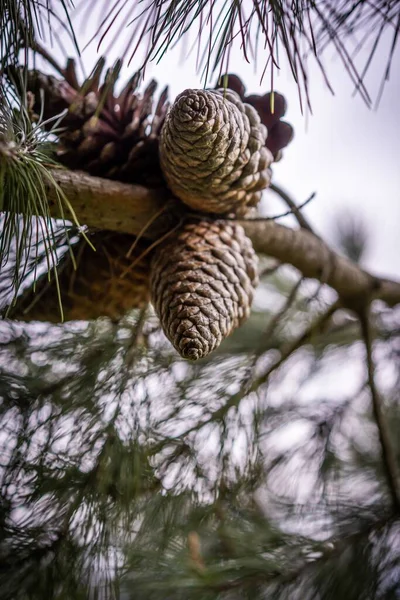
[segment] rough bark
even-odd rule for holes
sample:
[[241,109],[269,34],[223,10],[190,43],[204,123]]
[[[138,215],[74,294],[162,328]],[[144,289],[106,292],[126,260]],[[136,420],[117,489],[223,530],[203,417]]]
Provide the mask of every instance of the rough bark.
[[[309,231],[302,229],[292,229],[267,220],[239,221],[254,244],[255,250],[275,258],[283,263],[288,263],[296,268],[306,277],[317,279],[335,289],[346,306],[357,310],[371,300],[380,299],[390,306],[400,303],[400,282],[377,277],[365,271],[346,258],[337,254],[322,240]],[[169,198],[162,192],[135,185],[130,185],[91,176],[79,171],[52,170],[52,175],[68,199],[75,212],[80,223],[93,227],[129,233],[137,235],[150,223],[145,235],[155,239],[170,228],[177,213],[162,210]],[[46,188],[51,212],[54,217],[60,217],[55,189],[49,183]]]
[[[156,214],[160,212],[168,199],[164,190],[149,189],[139,185],[125,184],[117,181],[91,176],[84,172],[59,169],[54,169],[51,174],[59,187],[68,199],[81,225],[103,229],[119,231],[136,235],[140,233],[144,226],[152,220]],[[57,192],[49,180],[45,183],[51,215],[60,219],[61,214]],[[152,223],[147,233],[151,237],[155,238],[166,230],[170,222],[165,214],[163,219]],[[65,218],[69,217],[64,205]]]
[[347,258],[336,253],[320,238],[304,229],[291,229],[271,221],[249,221],[240,222],[253,243],[254,248],[257,252],[267,254],[277,259],[283,263],[287,263],[297,268],[305,277],[317,279],[335,289],[346,305],[357,310],[369,299],[381,299],[390,306],[400,303],[400,282],[380,278],[367,272]]

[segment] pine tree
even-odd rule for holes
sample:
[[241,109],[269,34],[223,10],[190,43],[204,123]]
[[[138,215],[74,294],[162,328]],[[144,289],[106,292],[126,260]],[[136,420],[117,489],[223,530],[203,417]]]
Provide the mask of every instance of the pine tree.
[[[364,99],[370,101],[364,82],[366,70],[357,74],[346,46],[348,36],[368,20],[376,44],[384,28],[394,31],[392,54],[385,68],[387,76],[398,35],[398,2],[258,2],[225,4],[210,32],[215,55],[206,52],[203,66],[208,73],[215,58],[213,86],[174,98],[156,92],[156,82],[140,86],[140,70],[117,92],[121,62],[104,73],[104,59],[99,60],[89,77],[81,78],[73,60],[60,67],[40,36],[62,19],[78,47],[73,25],[74,6],[67,0],[52,4],[7,0],[1,12],[0,171],[0,301],[4,318],[0,323],[0,596],[6,600],[104,598],[160,600],[224,600],[247,599],[327,600],[394,599],[400,597],[400,559],[399,326],[400,283],[371,274],[360,266],[369,237],[360,216],[337,216],[337,253],[318,237],[299,207],[273,180],[273,169],[293,137],[293,127],[284,121],[286,101],[275,89],[254,96],[235,74],[220,76],[238,29],[245,54],[250,52],[250,33],[258,29],[269,49],[271,64],[278,60],[277,46],[285,52],[304,98],[309,101],[305,64],[298,45],[300,39],[317,61],[331,40]],[[179,28],[181,36],[210,14],[212,2],[131,2],[131,17],[141,16],[127,56],[143,37],[151,41],[143,64],[167,50]],[[269,193],[278,196],[299,227],[284,227],[277,222],[281,214],[262,219],[255,211],[261,192],[272,180]],[[114,36],[120,6],[108,4],[98,35]],[[33,63],[40,56],[56,74],[45,73]],[[187,165],[180,178],[179,160]]]

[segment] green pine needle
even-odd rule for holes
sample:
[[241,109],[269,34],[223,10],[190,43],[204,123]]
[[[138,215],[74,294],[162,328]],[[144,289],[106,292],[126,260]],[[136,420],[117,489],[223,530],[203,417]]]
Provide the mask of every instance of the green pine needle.
[[23,55],[24,64],[27,64],[28,54],[26,50],[33,47],[37,39],[44,39],[48,36],[51,42],[54,24],[62,24],[72,40],[76,50],[79,55],[79,48],[70,17],[70,13],[74,10],[74,0],[58,0],[57,12],[51,1],[31,0],[2,0],[0,14],[0,71],[10,64],[14,64],[21,60],[21,50],[25,51]]
[[[371,99],[365,85],[366,75],[384,34],[390,37],[392,44],[387,56],[379,97],[385,83],[389,78],[400,29],[400,2],[396,0],[392,2],[363,0],[356,2],[348,0],[308,2],[304,0],[259,0],[250,2],[203,0],[134,0],[128,3],[122,3],[118,0],[103,0],[101,24],[88,43],[97,42],[97,51],[105,44],[104,55],[116,42],[121,43],[121,34],[127,22],[126,46],[123,54],[128,56],[131,63],[139,49],[146,48],[142,69],[152,61],[160,61],[166,53],[184,38],[189,38],[194,31],[193,46],[197,46],[197,65],[201,72],[205,86],[209,83],[209,75],[216,72],[220,75],[229,70],[229,60],[233,46],[239,45],[246,62],[256,64],[257,57],[262,58],[262,77],[269,69],[272,86],[277,71],[288,66],[299,89],[301,102],[310,105],[309,91],[308,58],[315,60],[326,84],[331,89],[325,67],[322,61],[322,54],[328,45],[333,46],[356,90],[369,106]],[[360,48],[370,49],[366,62],[360,65],[355,63],[357,53]],[[98,0],[81,0],[77,7],[77,12],[83,7],[87,10],[99,4]],[[358,37],[362,38],[357,48]]]
[[42,129],[43,122],[40,116],[35,124],[29,104],[29,95],[21,99],[12,103],[5,97],[0,98],[0,211],[4,213],[2,228],[0,235],[0,266],[4,267],[11,259],[14,263],[12,281],[13,304],[16,300],[21,285],[32,257],[32,251],[38,253],[39,237],[45,253],[49,277],[54,273],[59,301],[61,321],[63,318],[63,312],[57,272],[56,232],[46,198],[46,187],[51,186],[55,189],[56,197],[71,255],[74,261],[68,235],[69,225],[65,215],[69,213],[69,217],[78,228],[79,223],[71,205],[65,195],[52,176],[51,169],[58,165],[52,158],[53,145],[52,141],[61,117],[56,117],[50,133]]

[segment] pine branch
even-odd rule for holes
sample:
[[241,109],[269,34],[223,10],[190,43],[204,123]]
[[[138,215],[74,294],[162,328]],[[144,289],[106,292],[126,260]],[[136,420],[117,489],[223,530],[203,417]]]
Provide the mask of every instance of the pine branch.
[[[139,185],[127,184],[116,181],[91,176],[84,172],[57,169],[52,171],[52,175],[62,191],[66,192],[71,205],[76,213],[80,215],[81,221],[90,227],[106,230],[119,231],[136,235],[141,234],[153,217],[162,210],[167,199],[163,191],[149,189]],[[146,237],[156,238],[168,229],[169,219],[164,215],[164,220],[153,222],[146,232]],[[61,217],[56,201],[55,191],[51,185],[46,185],[46,191],[51,214],[57,218]]]
[[340,302],[334,302],[331,306],[314,320],[301,335],[297,337],[284,348],[283,348],[279,357],[263,374],[254,379],[252,371],[242,384],[241,389],[235,394],[231,395],[227,403],[214,411],[209,416],[206,421],[200,421],[184,432],[183,437],[185,437],[194,431],[196,431],[211,423],[224,419],[229,411],[232,407],[238,407],[241,401],[249,394],[253,392],[257,392],[261,386],[267,383],[271,375],[283,365],[289,357],[310,340],[313,335],[319,333],[333,315],[340,307]]
[[[47,121],[49,132],[44,131],[41,126],[43,121],[41,116],[36,124],[31,121],[31,97],[25,92],[17,105],[0,96],[0,209],[4,214],[0,239],[0,268],[5,265],[13,253],[15,260],[15,266],[12,278],[12,285],[16,299],[19,287],[27,272],[30,251],[38,253],[38,235],[41,231],[48,269],[54,271],[61,313],[62,314],[57,275],[57,258],[55,250],[57,234],[50,216],[49,207],[46,201],[45,185],[52,188],[54,196],[53,200],[64,223],[64,231],[68,240],[68,229],[65,224],[64,214],[67,210],[73,222],[79,227],[72,207],[52,177],[51,168],[57,166],[52,157],[51,135],[57,130],[58,119],[54,118]],[[38,214],[45,219],[37,219]]]
[[393,509],[400,514],[400,475],[396,457],[390,437],[389,427],[382,406],[382,399],[378,391],[375,380],[375,367],[372,354],[372,345],[371,324],[370,326],[368,311],[362,311],[359,315],[366,352],[366,358],[368,374],[368,382],[371,393],[374,417],[378,428],[382,452],[383,465],[384,465],[388,485],[392,498]]
[[[348,259],[335,253],[324,241],[305,229],[294,230],[271,221],[239,221],[254,244],[255,251],[271,256],[284,263],[290,264],[299,270],[304,277],[317,279],[333,288],[339,295],[343,305],[352,308],[362,306],[375,299],[380,299],[390,306],[400,303],[400,282],[373,276]],[[131,185],[90,176],[83,172],[52,169],[51,173],[55,181],[68,198],[80,222],[94,228],[113,230],[138,235],[162,208],[167,200],[164,193],[137,185]],[[167,210],[157,219],[146,232],[146,236],[155,239],[167,231],[176,218],[173,210]],[[45,183],[47,196],[52,216],[60,217],[55,190],[49,183]],[[177,214],[180,206],[176,202]]]
[[[163,560],[154,559],[154,549],[158,538],[148,536],[138,542],[147,547],[132,556],[133,560],[127,571],[125,587],[130,597],[149,598],[169,597],[175,591],[177,598],[186,598],[189,592],[192,598],[220,598],[258,598],[332,598],[332,591],[338,591],[334,584],[337,578],[350,576],[351,583],[360,559],[369,563],[369,568],[373,569],[380,560],[377,555],[384,540],[395,534],[398,522],[392,514],[383,513],[378,517],[370,517],[343,535],[334,534],[322,543],[310,538],[285,535],[277,531],[263,518],[248,517],[242,506],[235,516],[236,522],[231,520],[226,530],[213,535],[207,527],[206,518],[201,522],[202,532],[185,531],[185,525],[175,528],[176,539],[180,536],[180,542],[169,545],[166,553],[164,547]],[[246,533],[236,525],[240,519],[247,525]],[[369,589],[366,584],[361,580],[361,589]],[[218,522],[220,509],[214,507]],[[186,550],[184,546],[185,536],[188,541]],[[300,593],[294,597],[295,590]]]
[[321,569],[323,565],[344,554],[351,547],[357,544],[366,544],[371,534],[378,533],[395,522],[393,515],[387,515],[376,522],[370,523],[345,537],[338,539],[329,540],[326,544],[324,550],[319,549],[321,556],[298,568],[292,570],[287,573],[280,573],[276,575],[281,582],[287,584],[297,580],[306,579],[309,572],[317,569]]
[[268,222],[262,223],[249,220],[241,222],[256,251],[276,258],[282,262],[290,264],[299,270],[304,277],[317,279],[333,288],[339,295],[343,304],[349,307],[360,302],[362,305],[373,299],[381,299],[390,306],[394,306],[400,302],[400,282],[373,276],[348,259],[336,253],[322,240],[304,229],[296,230],[285,227],[274,222]]

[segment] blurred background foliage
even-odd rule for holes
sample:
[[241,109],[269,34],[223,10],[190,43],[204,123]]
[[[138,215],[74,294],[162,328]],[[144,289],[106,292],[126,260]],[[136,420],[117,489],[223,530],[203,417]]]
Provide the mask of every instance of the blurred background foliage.
[[[357,317],[337,304],[335,294],[325,286],[301,279],[295,270],[260,256],[261,281],[250,320],[206,359],[191,365],[178,357],[164,338],[151,308],[132,312],[116,324],[107,319],[58,325],[0,320],[0,596],[6,600],[32,599],[211,600],[360,600],[400,598],[400,517],[383,458],[368,378],[366,345]],[[279,39],[292,58],[295,77],[304,72],[295,41],[306,31],[301,15],[316,18],[316,37],[308,39],[311,55],[318,56],[330,39],[354,76],[342,42],[364,23],[376,42],[387,26],[393,33],[393,50],[397,40],[399,2],[341,2],[309,2],[303,15],[303,3],[271,2],[274,44]],[[77,227],[64,222],[34,220],[28,237],[30,252],[22,255],[18,235],[11,236],[0,276],[0,305],[6,307],[15,290],[15,265],[22,271],[19,293],[49,267],[48,256],[61,257],[77,241]],[[373,344],[374,375],[394,455],[399,465],[400,312],[377,304],[370,316]],[[70,19],[72,2],[5,1],[1,10],[1,68],[28,56],[27,47],[36,49],[41,30],[64,28],[77,45]],[[337,249],[361,264],[370,232],[359,215],[341,214],[334,225]],[[164,26],[184,17],[183,3],[144,3],[172,11]],[[229,3],[231,18],[240,19],[240,3]],[[185,3],[195,16],[201,18],[193,3]],[[367,101],[361,78],[355,80]],[[100,36],[111,25],[105,18]],[[383,75],[390,72],[391,53]],[[46,231],[51,224],[50,251]]]
[[[292,268],[276,266],[267,258],[261,260],[261,281],[251,319],[208,358],[192,365],[179,358],[167,343],[150,308],[130,313],[118,324],[105,319],[61,324],[0,322],[0,441],[1,445],[0,586],[3,598],[290,598],[398,598],[400,565],[399,520],[388,485],[370,398],[364,348],[358,320],[347,311],[335,309],[335,295],[323,286],[303,281]],[[400,460],[398,391],[399,387],[400,312],[377,306],[371,317],[375,335],[374,354],[377,381],[396,456]],[[2,275],[2,290],[9,284],[6,270]],[[64,237],[59,252],[69,251]],[[346,239],[357,229],[351,224]]]

